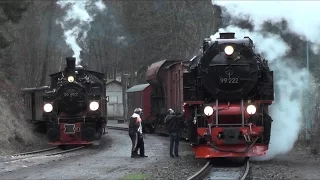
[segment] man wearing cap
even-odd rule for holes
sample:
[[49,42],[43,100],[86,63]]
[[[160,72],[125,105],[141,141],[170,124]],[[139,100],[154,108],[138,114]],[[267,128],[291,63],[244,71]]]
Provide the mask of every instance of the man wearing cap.
[[[140,116],[142,113],[142,109],[140,108],[136,108],[134,111],[133,115],[130,117],[129,124],[129,135],[132,141],[132,145],[131,156],[132,158],[141,157],[149,157],[145,155],[144,148],[144,144],[142,132],[142,126],[141,121],[142,121]],[[140,155],[138,155],[138,149],[140,149]]]
[[[170,135],[170,157],[179,157],[179,149],[180,131],[180,121],[182,117],[183,119],[184,114],[184,110],[183,113],[179,115],[175,114],[174,110],[172,109],[168,109],[168,114],[165,119],[165,123]],[[174,150],[174,155],[173,153]]]

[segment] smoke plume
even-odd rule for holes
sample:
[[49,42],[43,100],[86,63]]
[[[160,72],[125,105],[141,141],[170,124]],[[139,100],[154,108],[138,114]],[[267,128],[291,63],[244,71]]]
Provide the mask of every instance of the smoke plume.
[[57,3],[63,9],[67,8],[67,12],[65,16],[61,19],[56,21],[57,24],[60,24],[64,32],[64,38],[67,45],[74,51],[73,57],[75,57],[77,65],[82,61],[80,58],[80,51],[86,46],[85,40],[89,31],[90,31],[91,27],[90,23],[93,21],[97,11],[101,11],[106,8],[101,0],[96,1],[92,0],[58,0]]
[[[257,51],[262,54],[265,58],[269,60],[271,68],[274,72],[275,80],[275,86],[278,86],[280,92],[275,96],[280,96],[280,101],[272,105],[270,110],[273,120],[270,145],[266,157],[254,159],[259,160],[268,160],[280,154],[284,154],[290,151],[298,137],[299,132],[301,128],[302,116],[302,102],[304,88],[308,87],[307,82],[308,74],[306,69],[299,69],[293,65],[292,60],[284,58],[290,50],[290,45],[285,43],[283,39],[278,35],[264,32],[262,26],[264,22],[268,21],[274,23],[280,22],[285,19],[288,23],[288,29],[292,32],[299,35],[300,38],[314,43],[312,49],[315,53],[319,50],[320,38],[320,34],[318,28],[320,25],[320,21],[315,15],[318,11],[319,1],[235,1],[234,1],[212,0],[212,4],[220,6],[223,8],[225,15],[227,14],[234,19],[246,19],[251,21],[254,27],[252,31],[245,30],[238,27],[230,26],[224,29],[219,29],[219,32],[235,32],[237,38],[242,38],[247,35],[254,41]],[[212,37],[218,37],[217,33]]]

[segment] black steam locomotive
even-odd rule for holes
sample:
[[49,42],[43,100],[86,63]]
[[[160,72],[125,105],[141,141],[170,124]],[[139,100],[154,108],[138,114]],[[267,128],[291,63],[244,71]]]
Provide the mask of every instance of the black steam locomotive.
[[106,92],[105,87],[104,74],[87,70],[82,67],[76,67],[75,62],[75,58],[70,57],[66,58],[67,64],[65,70],[51,75],[51,86],[46,88],[25,89],[24,91],[31,92],[29,97],[32,98],[27,102],[31,108],[31,119],[38,122],[37,124],[41,124],[47,134],[50,144],[56,145],[79,144],[90,144],[95,140],[99,140],[104,132],[106,123]]
[[202,54],[192,60],[187,73],[184,87],[194,87],[192,88],[185,88],[184,95],[184,99],[187,104],[186,111],[190,112],[190,117],[186,117],[190,122],[190,132],[193,132],[191,138],[194,144],[194,150],[197,158],[222,157],[237,157],[262,156],[266,153],[270,139],[271,125],[272,119],[269,115],[268,107],[272,104],[274,99],[273,72],[269,68],[267,61],[260,56],[254,49],[253,41],[248,37],[241,39],[235,39],[235,33],[220,33],[220,38],[214,39],[209,38],[204,40],[203,45]]

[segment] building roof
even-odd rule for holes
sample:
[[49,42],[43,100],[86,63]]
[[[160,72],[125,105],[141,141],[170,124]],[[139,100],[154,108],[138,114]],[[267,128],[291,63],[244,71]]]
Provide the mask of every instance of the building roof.
[[[95,71],[84,69],[84,71],[86,71],[94,75],[103,76],[106,74]],[[65,71],[59,71],[61,72],[54,73],[49,75],[50,77],[55,76],[62,73],[63,72]]]
[[113,82],[117,83],[121,85],[123,84],[120,82],[120,81],[112,79],[113,80],[109,80],[106,82],[106,86],[107,85]]
[[130,92],[137,92],[142,91],[150,85],[151,84],[139,84],[141,85],[137,85],[130,88],[126,91],[127,93]]

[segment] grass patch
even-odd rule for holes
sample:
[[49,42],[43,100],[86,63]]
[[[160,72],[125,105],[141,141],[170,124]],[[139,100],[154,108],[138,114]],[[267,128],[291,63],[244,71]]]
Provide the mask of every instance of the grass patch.
[[145,174],[130,174],[128,175],[127,175],[121,178],[120,180],[146,180],[149,175]]

